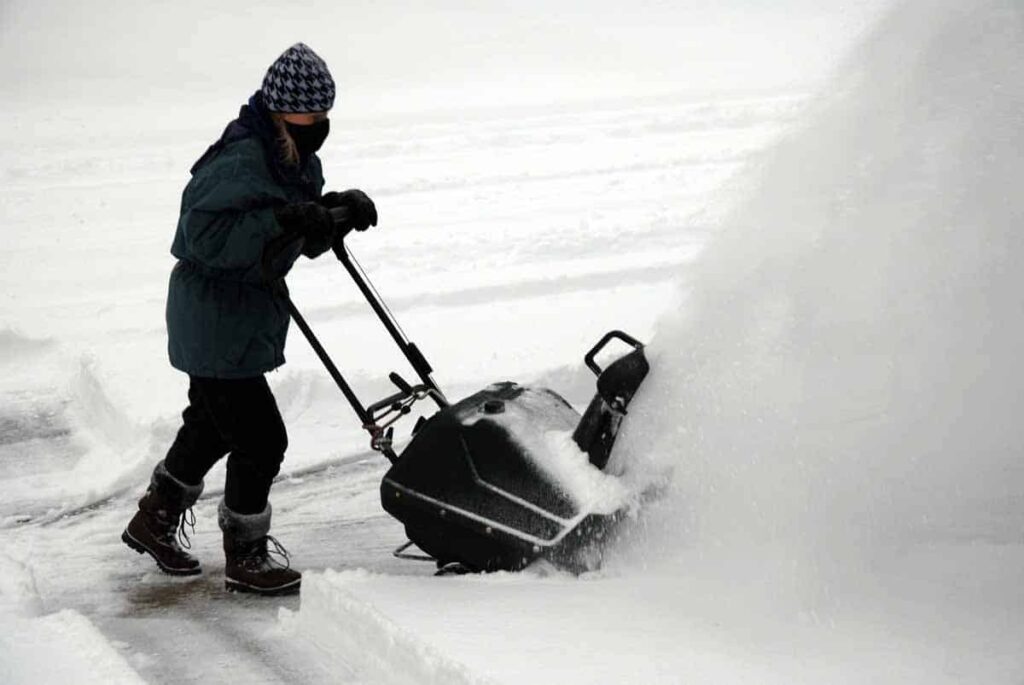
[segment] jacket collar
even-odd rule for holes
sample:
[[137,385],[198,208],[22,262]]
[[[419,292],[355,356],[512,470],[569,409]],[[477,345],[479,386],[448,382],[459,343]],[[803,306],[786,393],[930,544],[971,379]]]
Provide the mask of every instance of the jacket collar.
[[283,184],[304,186],[312,184],[309,172],[310,158],[302,159],[297,167],[286,163],[280,156],[277,129],[264,102],[261,91],[256,91],[240,109],[238,117],[229,123],[222,134],[193,165],[189,173],[193,175],[215,157],[229,144],[251,137],[257,137],[263,145],[271,172],[277,181]]

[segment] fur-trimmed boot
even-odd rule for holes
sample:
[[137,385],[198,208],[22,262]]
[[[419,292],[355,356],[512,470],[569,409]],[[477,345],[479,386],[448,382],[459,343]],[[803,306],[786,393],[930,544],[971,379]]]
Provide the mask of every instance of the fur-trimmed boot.
[[[225,574],[225,588],[231,591],[247,592],[265,595],[282,595],[299,593],[302,573],[290,568],[288,553],[274,537],[269,535],[271,516],[271,507],[268,503],[264,511],[256,514],[240,514],[229,509],[222,500],[218,510],[226,561]],[[282,561],[272,558],[272,554],[278,556]],[[269,550],[268,543],[273,546]]]
[[191,547],[185,526],[194,526],[194,516],[190,516],[191,509],[203,491],[203,484],[189,485],[177,479],[167,471],[163,460],[154,469],[148,489],[138,504],[138,510],[122,534],[123,542],[140,554],[147,553],[154,559],[161,570],[172,575],[195,575],[201,573],[200,562],[185,550]]

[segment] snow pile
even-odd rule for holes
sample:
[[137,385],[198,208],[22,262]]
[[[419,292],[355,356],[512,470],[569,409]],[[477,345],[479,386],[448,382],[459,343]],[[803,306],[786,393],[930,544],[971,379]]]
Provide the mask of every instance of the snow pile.
[[26,565],[0,553],[0,616],[3,626],[0,636],[0,682],[11,685],[63,682],[110,684],[132,684],[144,682],[89,620],[76,611],[67,609],[41,617],[42,606],[31,571]]
[[966,5],[947,1],[909,4],[894,12],[853,60],[811,122],[767,158],[751,187],[751,197],[687,277],[693,287],[651,345],[652,372],[624,429],[618,460],[642,479],[675,467],[676,503],[663,541],[693,545],[703,554],[726,548],[747,564],[746,549],[778,544],[783,557],[810,573],[832,564],[838,572],[882,544],[961,540],[1020,543],[1024,537],[1024,462],[1021,458],[1024,372],[1018,357],[1024,346],[1024,274],[1018,266],[1024,254],[1024,206],[1017,185],[1023,173],[1021,107],[1024,102],[1024,26],[1019,5],[994,0]]
[[22,615],[29,616],[41,613],[42,605],[38,592],[34,576],[28,565],[3,553],[0,557],[0,613],[11,615]]
[[0,450],[5,478],[0,481],[0,522],[6,523],[40,517],[51,518],[100,502],[146,479],[163,446],[153,442],[166,439],[166,431],[158,421],[146,427],[135,422],[109,398],[104,381],[89,358],[69,359],[48,341],[35,341],[9,331],[0,335],[0,348],[10,353],[0,366],[6,372],[0,385],[0,396],[7,408],[0,416]]
[[[781,624],[768,608],[770,596],[758,594],[766,588],[737,586],[730,597],[721,597],[713,583],[674,568],[650,569],[642,577],[606,574],[577,577],[533,571],[444,578],[424,578],[349,572],[305,576],[301,612],[288,616],[284,626],[305,644],[314,643],[342,679],[394,682],[400,672],[426,683],[444,682],[542,683],[805,683],[1011,682],[1022,671],[1014,631],[1020,619],[984,586],[1005,583],[1007,579],[985,573],[976,577],[950,601],[948,581],[982,565],[994,568],[1007,556],[946,548],[923,554],[911,561],[920,573],[911,589],[886,574],[879,578],[902,596],[889,607],[853,603],[846,615],[821,618],[807,612]],[[463,676],[445,676],[435,667],[440,664]],[[991,625],[1006,629],[1007,635],[993,639]]]
[[56,613],[33,619],[11,618],[5,619],[4,630],[0,637],[0,680],[9,685],[35,685],[39,683],[73,682],[82,684],[125,685],[145,683],[86,617],[75,611],[66,609]]
[[351,592],[349,588],[373,576],[363,571],[340,573],[329,571],[322,574],[304,577],[301,614],[295,615],[284,613],[282,623],[285,631],[319,650],[325,656],[323,665],[332,671],[339,682],[362,682],[386,685],[423,685],[433,683],[448,685],[486,685],[489,680],[474,675],[462,665],[444,656],[415,633],[401,627]]

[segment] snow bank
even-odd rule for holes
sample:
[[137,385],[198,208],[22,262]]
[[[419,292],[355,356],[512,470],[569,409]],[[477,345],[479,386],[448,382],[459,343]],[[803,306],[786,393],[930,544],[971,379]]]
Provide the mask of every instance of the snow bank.
[[144,682],[89,620],[74,610],[64,610],[40,617],[42,606],[31,567],[15,559],[0,553],[0,619],[4,628],[0,632],[0,682],[11,685],[65,682],[69,683],[128,684]]
[[73,610],[63,610],[54,614],[31,619],[5,617],[3,630],[0,634],[0,680],[7,685],[37,685],[41,683],[69,683],[113,685],[145,683],[95,627],[84,616]]
[[23,361],[48,348],[53,344],[52,340],[46,339],[35,339],[25,335],[19,331],[9,328],[0,328],[0,359],[10,362],[16,360]]
[[[532,683],[612,683],[644,685],[659,683],[898,683],[1019,682],[1019,619],[1004,592],[1024,563],[1023,550],[981,546],[949,546],[921,549],[881,566],[872,584],[848,599],[843,615],[819,615],[809,610],[780,623],[771,606],[776,599],[765,583],[736,584],[727,592],[710,578],[672,566],[647,569],[640,579],[634,575],[544,576],[539,571],[445,578],[387,576],[358,572],[305,574],[301,611],[284,622],[297,638],[314,643],[343,680],[379,682]],[[872,599],[881,590],[893,594],[892,603],[880,605]]]
[[42,606],[36,585],[35,577],[28,565],[19,560],[5,554],[0,554],[0,613],[4,614],[32,616],[41,613]]
[[144,426],[130,419],[124,407],[111,400],[106,381],[90,358],[69,359],[57,346],[44,345],[33,350],[23,349],[18,356],[31,355],[32,359],[24,368],[13,368],[0,385],[0,398],[6,400],[8,415],[0,415],[0,454],[6,463],[5,478],[0,479],[0,514],[4,522],[23,520],[42,516],[52,517],[95,504],[138,484],[146,479],[166,436],[161,421]]
[[322,574],[306,574],[303,583],[301,611],[296,615],[284,614],[284,624],[288,632],[319,649],[323,656],[323,665],[335,672],[339,681],[375,683],[382,685],[486,685],[489,680],[474,675],[460,663],[437,650],[430,641],[396,623],[349,590],[372,576],[364,571],[340,573],[329,571]]

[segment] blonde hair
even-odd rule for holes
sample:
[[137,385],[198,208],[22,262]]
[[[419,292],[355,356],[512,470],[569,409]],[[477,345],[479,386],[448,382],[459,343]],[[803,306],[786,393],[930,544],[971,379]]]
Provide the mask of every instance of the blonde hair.
[[270,116],[276,127],[278,135],[277,140],[279,148],[279,153],[283,161],[292,166],[297,166],[300,162],[300,156],[297,148],[285,125],[284,114],[276,112],[271,112]]

